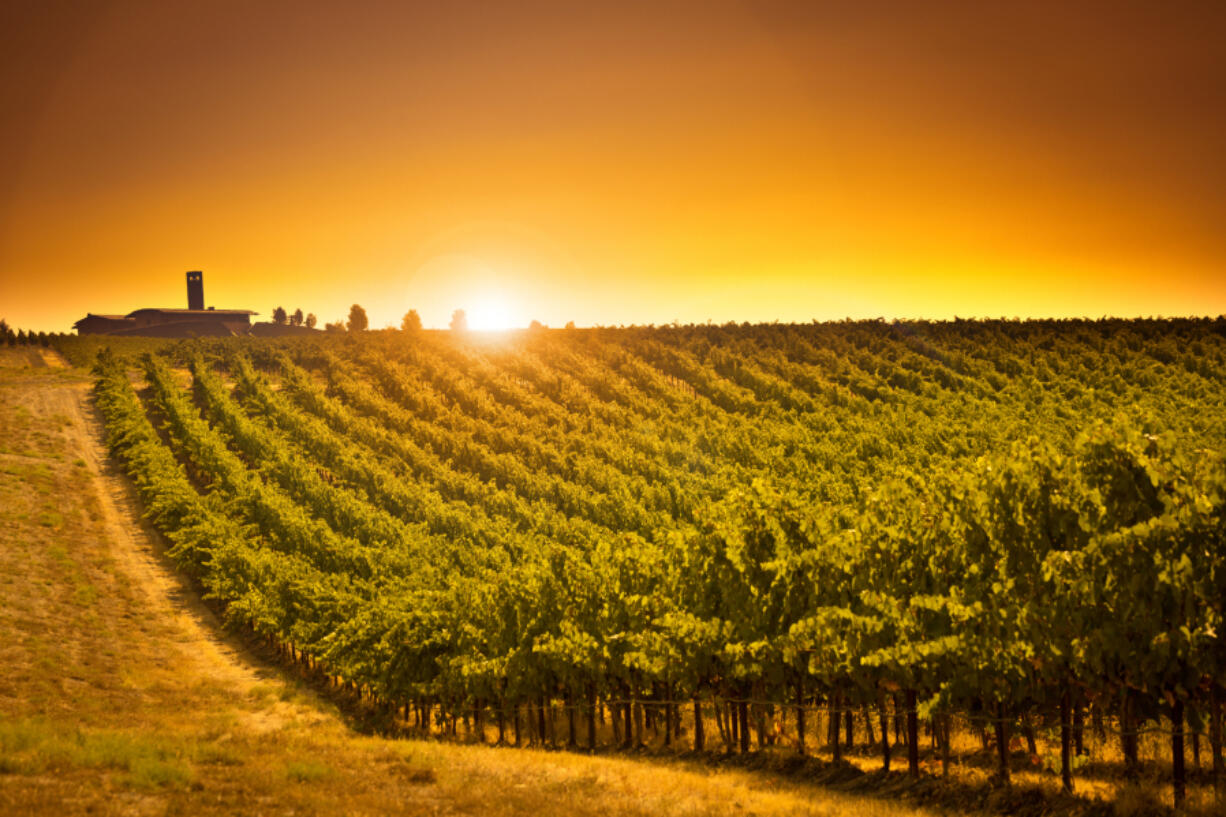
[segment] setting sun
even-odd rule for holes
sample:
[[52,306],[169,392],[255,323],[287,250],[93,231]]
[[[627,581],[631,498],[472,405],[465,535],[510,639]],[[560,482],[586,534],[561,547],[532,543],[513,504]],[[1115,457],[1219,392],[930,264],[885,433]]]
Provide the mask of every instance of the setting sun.
[[527,323],[518,318],[511,302],[500,293],[493,292],[483,294],[473,307],[466,311],[469,330],[477,331],[499,331],[522,327]]

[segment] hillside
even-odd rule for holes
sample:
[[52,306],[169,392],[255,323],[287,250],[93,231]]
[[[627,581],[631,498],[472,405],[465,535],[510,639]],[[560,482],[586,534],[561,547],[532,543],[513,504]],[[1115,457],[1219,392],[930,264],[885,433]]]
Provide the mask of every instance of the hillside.
[[169,565],[158,536],[140,521],[138,500],[101,445],[99,421],[89,399],[92,378],[51,353],[0,348],[0,597],[0,801],[0,813],[13,815],[254,814],[745,814],[804,814],[923,815],[922,811],[831,793],[733,770],[722,771],[530,750],[517,751],[361,736],[304,680],[280,667],[258,644],[226,632],[198,595]]
[[1217,321],[888,324],[540,331],[513,337],[385,332],[299,343],[237,342],[169,345],[143,358],[103,355],[94,394],[109,441],[174,562],[249,643],[266,643],[299,675],[370,727],[464,741],[613,751],[781,769],[824,784],[804,796],[819,806],[834,787],[1008,810],[1089,809],[1102,797],[1130,810],[1158,798],[1208,808],[1220,755],[1224,341]]

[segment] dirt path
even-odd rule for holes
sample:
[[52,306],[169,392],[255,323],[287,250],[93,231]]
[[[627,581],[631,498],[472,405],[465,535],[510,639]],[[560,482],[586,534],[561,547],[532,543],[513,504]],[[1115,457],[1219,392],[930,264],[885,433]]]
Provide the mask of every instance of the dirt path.
[[[32,378],[21,390],[18,405],[28,412],[33,427],[58,427],[58,439],[52,441],[61,462],[79,464],[69,472],[73,491],[91,510],[92,537],[101,553],[94,554],[113,574],[115,586],[130,589],[130,599],[99,594],[98,604],[106,614],[122,618],[135,615],[147,622],[157,622],[158,640],[147,651],[160,656],[158,663],[170,664],[183,683],[215,685],[238,697],[246,696],[254,686],[274,680],[275,672],[257,666],[242,656],[243,648],[234,638],[227,638],[218,619],[166,557],[162,538],[143,520],[135,490],[104,447],[104,427],[91,398],[89,379],[75,379]],[[255,711],[243,710],[238,713],[245,725],[259,732],[277,727],[287,715],[274,707]],[[32,369],[64,369],[66,364],[55,351],[31,349],[27,358]]]
[[[328,740],[347,731],[338,715],[305,688],[253,656],[239,638],[231,636],[164,555],[161,537],[141,520],[136,492],[105,449],[102,421],[92,403],[89,374],[69,368],[53,351],[0,349],[0,667],[0,813],[38,813],[44,801],[62,809],[70,791],[92,810],[102,803],[128,803],[119,813],[142,812],[130,802],[134,769],[155,768],[174,777],[209,775],[191,759],[200,751],[234,756],[237,763],[263,739],[317,732]],[[81,762],[119,768],[122,773],[106,772],[107,785],[88,784],[78,793],[72,779],[97,777],[97,770],[74,768]],[[81,758],[80,738],[66,738],[82,728],[108,746]],[[27,766],[42,774],[13,778],[4,772]],[[131,750],[132,757],[113,757],[115,741]],[[15,745],[18,755],[4,756]]]
[[240,658],[238,650],[220,637],[220,623],[191,587],[177,574],[165,556],[163,543],[159,535],[142,520],[135,491],[103,447],[104,431],[101,420],[91,401],[88,384],[60,392],[68,422],[63,428],[70,456],[77,454],[86,462],[87,490],[100,501],[102,531],[118,568],[142,595],[140,601],[147,613],[177,630],[177,649],[182,655],[185,670],[200,674],[211,682],[231,684],[244,693],[251,685],[271,677]]

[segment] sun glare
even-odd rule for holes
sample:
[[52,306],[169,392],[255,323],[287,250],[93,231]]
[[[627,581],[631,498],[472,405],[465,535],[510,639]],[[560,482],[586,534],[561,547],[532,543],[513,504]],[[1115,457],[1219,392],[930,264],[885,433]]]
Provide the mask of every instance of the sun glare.
[[513,309],[506,299],[496,294],[488,294],[467,311],[468,326],[470,330],[479,331],[500,331],[515,328],[517,324]]

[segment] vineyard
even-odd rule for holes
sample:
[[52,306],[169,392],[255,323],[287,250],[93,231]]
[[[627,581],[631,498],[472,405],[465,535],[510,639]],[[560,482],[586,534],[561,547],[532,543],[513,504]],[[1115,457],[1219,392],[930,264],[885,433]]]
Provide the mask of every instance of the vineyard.
[[919,775],[922,744],[948,769],[953,724],[979,735],[1002,785],[1023,759],[1055,747],[1054,772],[1070,792],[1090,736],[1118,748],[1127,776],[1143,775],[1142,738],[1161,737],[1176,805],[1202,767],[1221,785],[1226,575],[1226,324],[1223,320],[887,323],[543,330],[496,338],[447,332],[372,332],[294,342],[196,341],[130,358],[102,351],[94,393],[109,439],[176,560],[237,625],[259,632],[330,683],[356,691],[406,727],[508,742],[667,747],[741,753],[830,749],[836,762],[849,746],[873,744],[883,765]]

